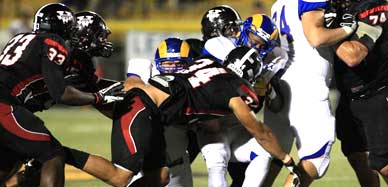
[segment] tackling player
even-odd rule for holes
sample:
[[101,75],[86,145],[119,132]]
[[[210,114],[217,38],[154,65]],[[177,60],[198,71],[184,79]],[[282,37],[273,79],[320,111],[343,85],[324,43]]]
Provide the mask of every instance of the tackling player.
[[[117,103],[115,113],[113,133],[118,136],[114,143],[118,145],[113,152],[113,162],[128,169],[129,179],[145,166],[155,171],[153,181],[149,180],[141,182],[153,182],[160,185],[165,185],[167,169],[165,165],[163,151],[165,146],[161,132],[162,124],[167,124],[174,120],[182,120],[186,122],[194,122],[200,120],[205,120],[233,113],[262,146],[273,155],[283,161],[293,173],[298,171],[293,164],[292,158],[284,153],[278,145],[276,139],[272,134],[270,129],[256,119],[255,115],[250,111],[258,108],[258,100],[250,85],[260,73],[262,65],[256,50],[245,47],[239,47],[230,52],[223,67],[210,58],[203,58],[198,60],[186,69],[174,74],[168,74],[152,77],[146,85],[139,79],[133,76],[128,78],[124,86],[128,91],[124,101]],[[299,182],[296,174],[295,182]]]
[[[148,79],[153,75],[172,73],[181,70],[189,65],[193,59],[192,50],[187,42],[178,38],[168,38],[160,42],[155,53],[154,65],[149,61],[135,59],[128,62],[127,76],[138,76],[146,83],[148,83]],[[190,158],[187,151],[189,144],[188,130],[187,126],[182,125],[178,123],[173,123],[164,127],[164,131],[166,143],[167,163],[170,173],[170,180],[168,186],[175,187],[188,187],[193,186],[192,175],[190,164]]]

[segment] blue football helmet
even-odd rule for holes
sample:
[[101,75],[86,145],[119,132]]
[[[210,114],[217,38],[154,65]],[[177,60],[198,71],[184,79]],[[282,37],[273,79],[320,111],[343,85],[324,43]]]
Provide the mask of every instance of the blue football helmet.
[[[192,62],[193,57],[189,44],[185,41],[178,38],[166,38],[168,39],[164,40],[159,44],[155,54],[155,63],[157,70],[158,70],[162,73],[172,73],[182,69],[187,66],[187,65],[191,60]],[[167,64],[166,63],[167,61],[171,63]]]
[[[262,59],[263,59],[271,52],[274,47],[279,45],[279,35],[278,30],[275,24],[271,19],[271,18],[263,14],[256,14],[250,17],[249,17],[244,21],[240,36],[238,42],[239,45],[242,45],[252,47],[258,50]],[[263,43],[258,49],[256,42],[252,42],[252,38],[250,38],[249,33],[251,33],[255,36],[261,39]]]

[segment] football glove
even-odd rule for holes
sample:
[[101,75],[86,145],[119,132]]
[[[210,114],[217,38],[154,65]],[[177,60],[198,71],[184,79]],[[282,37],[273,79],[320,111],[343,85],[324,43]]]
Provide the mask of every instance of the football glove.
[[99,91],[95,93],[96,100],[95,103],[98,104],[105,104],[123,100],[123,97],[125,93],[123,90],[124,87],[122,83],[120,82],[116,82],[118,83],[115,83],[110,86],[100,90]]
[[342,16],[341,20],[339,24],[349,36],[351,34],[356,30],[357,26],[357,23],[354,15],[353,15],[349,13],[344,13]]
[[337,16],[337,13],[332,11],[327,11],[329,12],[325,12],[324,17],[324,24],[326,28],[331,28],[329,29],[338,28],[339,26],[338,20]]

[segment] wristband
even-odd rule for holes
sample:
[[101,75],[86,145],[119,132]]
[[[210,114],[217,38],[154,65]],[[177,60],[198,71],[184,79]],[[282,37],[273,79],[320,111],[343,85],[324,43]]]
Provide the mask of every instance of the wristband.
[[282,161],[284,165],[291,164],[288,162],[292,162],[293,161],[291,156],[290,156],[288,153]]
[[95,104],[98,104],[100,102],[100,98],[98,94],[99,93],[93,93],[93,95],[95,98]]
[[368,35],[364,35],[364,36],[356,40],[358,41],[364,45],[366,48],[367,46],[368,51],[371,51],[373,48],[375,44],[375,43],[372,38],[371,39]]
[[352,27],[347,26],[343,26],[342,28],[346,33],[348,35],[352,34],[354,30],[355,29],[350,28]]

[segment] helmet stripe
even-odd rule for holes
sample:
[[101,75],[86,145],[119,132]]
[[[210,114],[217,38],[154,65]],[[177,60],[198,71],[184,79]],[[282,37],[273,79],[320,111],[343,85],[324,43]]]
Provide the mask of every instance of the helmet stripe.
[[180,48],[180,55],[181,55],[180,57],[184,58],[189,56],[190,47],[188,43],[185,41],[183,41]]
[[159,58],[167,58],[168,52],[167,45],[166,41],[162,41],[158,47]]

